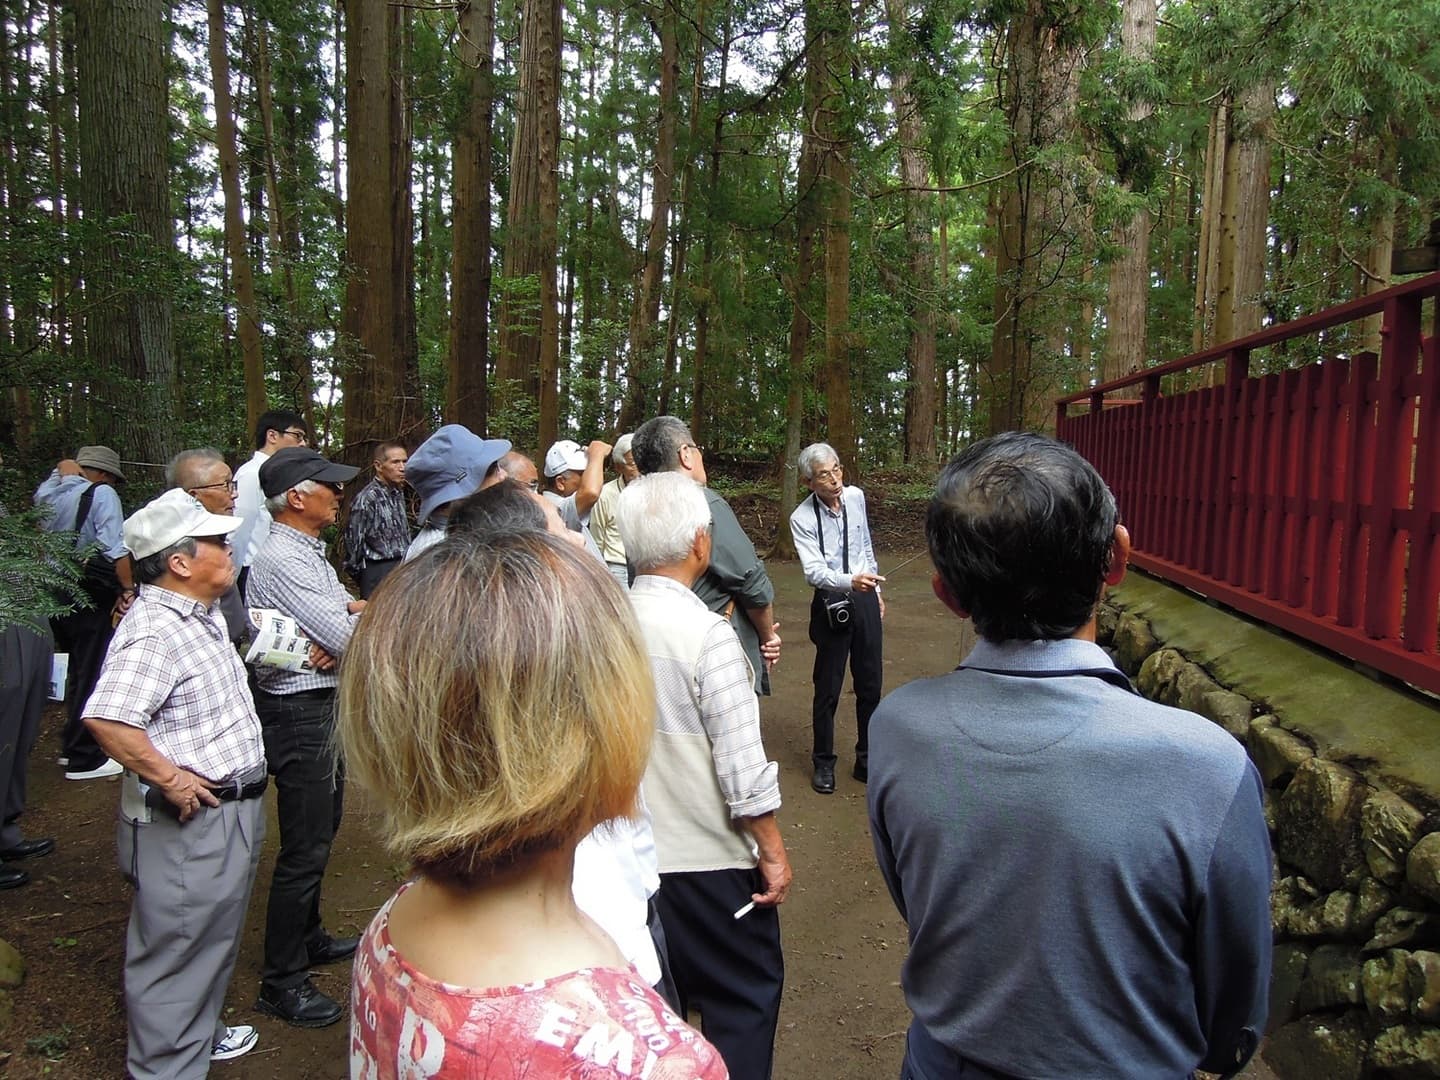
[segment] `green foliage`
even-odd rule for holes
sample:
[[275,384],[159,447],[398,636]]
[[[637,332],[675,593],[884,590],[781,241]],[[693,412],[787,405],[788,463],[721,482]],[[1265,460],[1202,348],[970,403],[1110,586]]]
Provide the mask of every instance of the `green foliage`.
[[45,533],[38,528],[40,511],[30,511],[23,514],[0,515],[0,630],[15,624],[38,631],[44,628],[48,619],[89,603],[79,587],[81,567],[75,552],[73,533]]

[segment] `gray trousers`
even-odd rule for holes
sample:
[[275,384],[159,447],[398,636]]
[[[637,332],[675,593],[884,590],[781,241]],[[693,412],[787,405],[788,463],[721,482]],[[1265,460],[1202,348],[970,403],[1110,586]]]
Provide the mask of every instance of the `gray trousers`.
[[0,806],[3,810],[3,820],[0,824],[0,849],[9,849],[22,842],[23,836],[18,821],[25,807],[28,776],[28,758],[38,735],[42,712],[47,696],[53,650],[53,639],[48,626],[37,632],[13,624],[0,631]]
[[128,1030],[127,1068],[134,1080],[203,1078],[208,1074],[213,1044],[224,1035],[223,1004],[236,961],[244,921],[262,847],[265,826],[263,797],[205,807],[184,825],[160,809],[149,823],[134,823],[122,814],[116,832],[120,869],[135,887],[127,934],[124,982]]

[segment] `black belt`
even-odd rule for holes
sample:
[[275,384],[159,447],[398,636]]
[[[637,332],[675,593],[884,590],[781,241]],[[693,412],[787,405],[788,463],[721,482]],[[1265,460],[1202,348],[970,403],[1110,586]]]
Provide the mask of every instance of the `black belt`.
[[220,802],[231,801],[241,801],[261,797],[268,788],[268,775],[262,775],[259,779],[243,784],[237,781],[225,787],[211,789],[212,793]]

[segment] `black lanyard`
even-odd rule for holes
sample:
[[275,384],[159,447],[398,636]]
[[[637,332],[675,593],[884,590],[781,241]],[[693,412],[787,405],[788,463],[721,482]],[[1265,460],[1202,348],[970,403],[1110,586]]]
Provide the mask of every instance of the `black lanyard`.
[[[844,500],[843,487],[840,499],[841,504],[842,526],[842,565],[844,573],[849,574],[848,551],[848,508]],[[819,544],[822,557],[826,556],[823,534],[823,528],[818,495],[812,493],[813,507],[815,515]]]

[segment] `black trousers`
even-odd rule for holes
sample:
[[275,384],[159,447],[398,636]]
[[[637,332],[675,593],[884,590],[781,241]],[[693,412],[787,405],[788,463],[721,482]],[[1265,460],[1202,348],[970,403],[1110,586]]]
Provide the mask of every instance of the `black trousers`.
[[847,659],[852,674],[856,699],[857,740],[855,748],[857,762],[868,763],[868,729],[871,717],[882,696],[882,624],[877,593],[871,592],[851,592],[852,614],[847,629],[833,630],[828,623],[821,594],[817,590],[812,599],[809,636],[816,649],[813,673],[814,693],[812,711],[813,741],[812,760],[814,764],[835,764],[834,719],[844,682]]
[[102,608],[75,610],[52,620],[56,651],[69,653],[66,693],[66,721],[62,735],[62,752],[69,760],[66,771],[76,772],[94,770],[104,763],[107,757],[83,723],[83,710],[96,685],[113,632],[110,604]]
[[0,807],[3,811],[3,822],[0,826],[0,849],[8,849],[24,841],[19,821],[26,804],[29,755],[38,735],[43,709],[46,702],[53,650],[53,644],[48,627],[39,632],[13,623],[0,631]]
[[712,871],[664,873],[654,902],[660,913],[682,1018],[692,1009],[699,1010],[701,1032],[720,1051],[733,1080],[768,1080],[772,1073],[774,1043],[784,978],[784,966],[777,909],[758,906],[738,921],[732,914],[750,901],[751,895],[764,890],[758,870],[726,869]]
[[316,690],[280,696],[257,691],[256,708],[261,722],[268,768],[275,780],[280,841],[268,900],[262,979],[265,984],[280,990],[298,985],[307,978],[310,948],[322,944],[326,937],[320,914],[321,885],[335,835],[342,817],[344,776],[332,750],[334,690]]
[[377,589],[386,576],[402,563],[402,559],[397,557],[393,559],[374,561],[368,561],[361,570],[358,577],[358,584],[362,599],[368,599],[373,592]]

